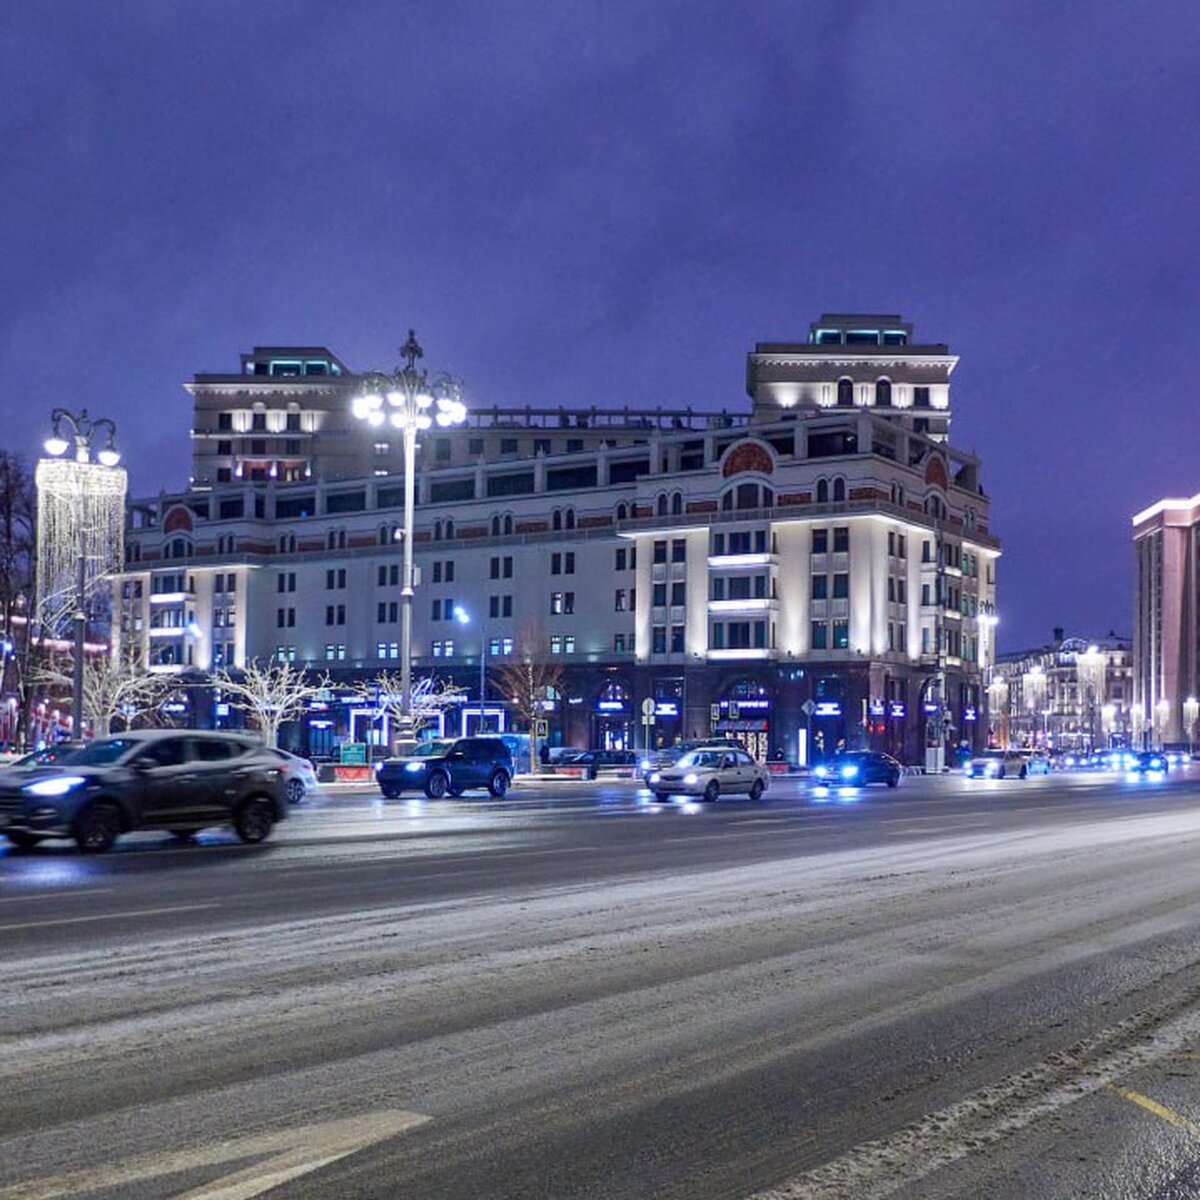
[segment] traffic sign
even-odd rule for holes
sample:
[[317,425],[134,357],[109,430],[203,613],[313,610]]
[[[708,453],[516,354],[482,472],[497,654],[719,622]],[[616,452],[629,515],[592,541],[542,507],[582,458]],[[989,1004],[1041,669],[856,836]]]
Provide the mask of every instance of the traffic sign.
[[815,710],[816,706],[812,700],[808,698],[801,707],[806,717],[811,717]]
[[534,725],[534,733],[535,737],[544,737],[548,735],[548,721],[544,720],[535,720]]
[[720,720],[720,706],[717,702],[710,705],[710,719],[714,724]]
[[656,710],[656,703],[653,698],[647,697],[642,701],[641,710],[644,718],[653,718]]

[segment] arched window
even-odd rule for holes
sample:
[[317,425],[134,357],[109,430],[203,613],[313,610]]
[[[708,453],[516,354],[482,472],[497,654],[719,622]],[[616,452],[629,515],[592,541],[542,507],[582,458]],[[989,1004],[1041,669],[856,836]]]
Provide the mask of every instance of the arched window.
[[681,492],[675,492],[672,497],[671,506],[672,515],[682,515],[683,511],[683,498]]
[[817,480],[816,489],[816,502],[820,504],[828,503],[829,499],[829,486],[828,481],[824,478]]
[[853,393],[853,382],[848,378],[843,378],[838,380],[837,391],[837,405],[840,407],[852,407],[854,402]]
[[667,515],[668,507],[667,494],[661,493],[657,496],[656,507],[656,515],[661,517]]
[[441,541],[443,538],[443,523],[440,519],[436,521],[435,520],[433,537],[435,541]]
[[898,506],[903,506],[905,502],[905,495],[904,488],[894,481],[891,485],[890,493],[891,503]]
[[761,507],[770,508],[774,507],[774,495],[773,490],[767,487],[762,488]]
[[736,508],[741,509],[754,509],[758,507],[759,497],[759,485],[755,483],[742,483],[737,486],[736,493]]
[[878,407],[890,407],[892,403],[892,389],[890,380],[886,379],[880,379],[876,381],[875,394],[875,405]]
[[512,535],[514,531],[514,524],[512,514],[505,514],[503,521],[503,533],[506,535]]
[[964,510],[963,517],[963,524],[965,529],[970,530],[974,530],[976,526],[976,513],[973,508],[968,507]]
[[347,544],[346,535],[346,531],[342,530],[338,532],[337,544],[339,549],[345,549]]
[[552,530],[562,530],[562,512],[558,509],[554,509],[552,513]]
[[945,507],[939,496],[935,494],[927,497],[924,503],[924,511],[928,514],[938,519],[944,519],[945,515]]
[[445,522],[445,536],[448,540],[454,538],[455,534],[455,527],[453,519],[448,518]]
[[331,550],[336,548],[336,531],[330,529],[327,534],[327,549]]
[[192,552],[192,548],[191,544],[187,539],[181,538],[174,538],[168,547],[166,557],[171,558],[187,558],[191,556]]
[[628,517],[628,509],[625,502],[621,502],[616,505],[615,517],[617,521],[625,521]]
[[383,546],[387,545],[390,540],[390,532],[388,524],[380,525],[378,533],[378,545]]
[[846,486],[844,478],[836,477],[833,482],[832,498],[834,502],[842,502],[846,500]]
[[493,514],[490,523],[490,532],[493,537],[500,535],[501,525],[499,514]]
[[576,522],[575,513],[573,508],[569,508],[565,510],[564,519],[564,527],[568,530],[574,530],[576,526]]

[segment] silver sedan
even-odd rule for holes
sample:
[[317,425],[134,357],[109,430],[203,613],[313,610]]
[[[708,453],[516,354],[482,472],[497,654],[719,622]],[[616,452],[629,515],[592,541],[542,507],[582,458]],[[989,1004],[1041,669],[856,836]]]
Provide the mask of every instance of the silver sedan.
[[687,753],[672,765],[650,773],[647,783],[658,799],[665,799],[672,795],[695,796],[711,802],[723,794],[745,794],[754,800],[759,799],[768,786],[769,776],[767,770],[741,749],[699,749]]

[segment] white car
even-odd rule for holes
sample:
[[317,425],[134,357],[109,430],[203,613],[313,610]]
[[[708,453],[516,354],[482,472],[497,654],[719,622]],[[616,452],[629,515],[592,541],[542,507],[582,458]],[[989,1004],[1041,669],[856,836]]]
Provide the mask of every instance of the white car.
[[723,794],[745,794],[754,800],[759,799],[768,786],[769,776],[768,771],[742,749],[696,749],[685,754],[672,765],[650,773],[646,782],[660,801],[672,795],[697,796],[711,802]]
[[277,748],[270,748],[269,753],[280,760],[282,765],[285,791],[288,802],[293,805],[298,804],[318,786],[315,768],[312,762],[302,757]]
[[1049,758],[1040,751],[1011,749],[1007,750],[990,750],[969,760],[964,767],[964,775],[969,778],[1023,778],[1037,774],[1050,774],[1051,766]]

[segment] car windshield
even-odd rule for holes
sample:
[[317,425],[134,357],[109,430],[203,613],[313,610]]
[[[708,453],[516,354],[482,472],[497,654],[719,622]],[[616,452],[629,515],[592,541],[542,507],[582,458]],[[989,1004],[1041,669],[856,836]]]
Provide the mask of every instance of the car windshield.
[[421,757],[439,756],[445,754],[451,749],[453,742],[446,740],[435,740],[418,744],[410,752],[412,756]]
[[[69,760],[72,765],[108,765],[116,762],[128,752],[142,744],[134,739],[126,738],[112,738],[95,741],[71,753]],[[65,759],[58,761],[69,761]]]
[[697,750],[686,753],[679,759],[677,765],[683,767],[692,767],[715,768],[720,765],[721,757],[721,752],[714,750]]

